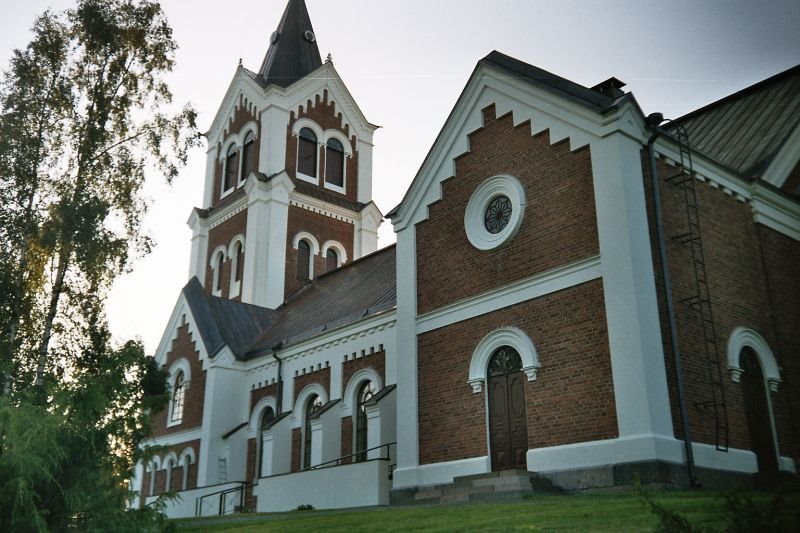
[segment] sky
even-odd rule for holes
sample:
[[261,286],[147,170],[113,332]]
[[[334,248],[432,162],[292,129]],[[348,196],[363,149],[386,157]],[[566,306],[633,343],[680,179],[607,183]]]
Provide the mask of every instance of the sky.
[[[306,0],[322,58],[331,52],[334,65],[369,121],[382,127],[374,135],[373,194],[377,206],[386,214],[400,202],[479,59],[494,49],[589,87],[613,76],[627,83],[646,115],[657,111],[672,119],[800,63],[800,1],[794,0],[373,0]],[[198,126],[207,130],[232,79],[240,57],[245,67],[257,70],[268,47],[269,37],[278,24],[287,0],[161,0],[179,47],[169,82],[177,103],[191,102],[199,112]],[[182,287],[188,281],[190,234],[186,222],[193,207],[201,205],[206,149],[197,149],[177,179],[169,187],[160,176],[150,176],[144,190],[151,206],[143,224],[156,241],[156,249],[115,282],[106,307],[115,339],[141,338],[150,354],[155,351]],[[0,24],[0,68],[6,70],[12,49],[26,46],[34,17],[46,9],[61,10],[74,4],[67,0],[2,0],[3,14]],[[395,241],[388,219],[379,232],[380,248]]]

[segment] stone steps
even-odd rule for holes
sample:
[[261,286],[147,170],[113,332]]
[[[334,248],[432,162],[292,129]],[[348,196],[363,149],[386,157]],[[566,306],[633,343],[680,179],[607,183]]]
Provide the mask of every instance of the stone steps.
[[549,479],[540,477],[534,473],[522,470],[511,470],[506,471],[458,477],[450,484],[393,491],[392,496],[392,505],[438,504],[446,504],[488,501],[509,501],[518,500],[535,493],[560,493],[561,489],[553,485]]

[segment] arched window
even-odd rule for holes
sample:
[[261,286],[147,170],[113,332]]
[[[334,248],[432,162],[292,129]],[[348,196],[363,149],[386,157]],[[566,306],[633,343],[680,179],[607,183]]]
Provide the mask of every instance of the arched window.
[[243,245],[241,241],[236,244],[235,253],[235,264],[236,266],[234,274],[234,281],[238,282],[242,280],[243,264]]
[[247,133],[244,142],[242,152],[242,170],[240,180],[244,181],[255,168],[255,137],[252,131]]
[[215,275],[215,288],[214,286],[215,291],[220,292],[222,289],[222,271],[224,263],[224,253],[219,253],[217,257],[217,261]]
[[310,265],[311,259],[311,248],[308,242],[303,239],[298,242],[297,251],[297,279],[303,281],[310,279],[310,275],[311,269]]
[[238,171],[238,152],[235,144],[231,144],[227,151],[225,163],[223,191],[227,191],[233,187],[236,182],[236,179]]
[[339,187],[343,187],[344,183],[344,148],[341,142],[334,138],[332,138],[327,141],[325,179],[326,183]]
[[148,492],[147,496],[154,496],[155,494],[157,469],[154,463],[150,462],[149,467],[148,466],[150,475],[148,486]]
[[333,248],[329,248],[326,253],[326,271],[330,271],[335,270],[338,266],[339,259],[337,253]]
[[181,370],[177,375],[173,389],[172,404],[171,421],[175,423],[182,421],[183,411],[184,413],[185,391],[185,379],[184,374]]
[[264,410],[261,417],[260,424],[260,430],[263,431],[269,428],[270,424],[275,420],[275,412],[271,406],[267,406]]
[[314,414],[322,407],[322,400],[318,395],[314,394],[307,401],[305,412],[303,450],[303,468],[309,468],[311,465],[311,454],[312,438],[311,421]]
[[316,177],[317,173],[317,157],[318,153],[317,142],[317,138],[314,132],[309,128],[301,128],[298,143],[298,164],[297,171],[308,176]]
[[366,406],[367,402],[374,396],[376,392],[374,384],[370,381],[365,381],[361,386],[359,390],[356,413],[355,448],[357,455],[355,460],[359,462],[367,460],[367,452],[366,454],[368,440]]

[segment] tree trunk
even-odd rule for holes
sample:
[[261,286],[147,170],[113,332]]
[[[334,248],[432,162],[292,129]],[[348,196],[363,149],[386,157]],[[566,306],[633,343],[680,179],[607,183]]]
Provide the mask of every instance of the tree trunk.
[[47,358],[54,320],[57,313],[59,300],[64,288],[64,281],[69,262],[70,250],[68,244],[62,244],[59,250],[59,256],[55,281],[53,285],[48,311],[46,316],[40,344],[38,350],[38,358],[35,382],[35,386],[40,387],[43,381],[44,368]]

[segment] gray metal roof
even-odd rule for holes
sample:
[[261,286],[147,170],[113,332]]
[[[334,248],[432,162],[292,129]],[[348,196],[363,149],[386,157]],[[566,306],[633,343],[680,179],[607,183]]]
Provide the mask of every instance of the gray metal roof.
[[677,119],[672,124],[681,124],[687,129],[692,149],[700,152],[748,178],[756,178],[761,176],[785,142],[800,123],[800,65],[792,68]]
[[288,346],[330,330],[349,325],[396,307],[395,247],[392,245],[317,278],[292,295],[282,306],[274,310],[212,296],[206,292],[196,277],[191,279],[183,290],[207,353],[212,357],[227,344],[238,359],[249,359],[269,353],[277,343]]
[[315,38],[309,40],[306,36],[306,32],[313,34],[313,29],[304,0],[289,0],[289,1],[260,68],[257,80],[264,85],[272,83],[282,87],[287,87],[322,66],[320,54]]

